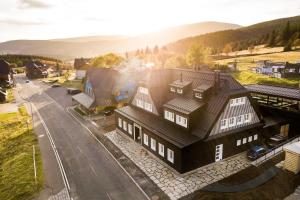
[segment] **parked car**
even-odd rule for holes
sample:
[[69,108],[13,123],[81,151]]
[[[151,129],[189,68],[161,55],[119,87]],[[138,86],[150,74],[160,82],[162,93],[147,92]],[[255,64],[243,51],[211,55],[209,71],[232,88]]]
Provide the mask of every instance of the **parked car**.
[[104,113],[105,116],[109,116],[113,114],[114,111],[110,110],[105,110]]
[[257,159],[267,152],[267,149],[261,146],[255,146],[251,148],[247,153],[247,158],[250,160],[255,160]]
[[277,146],[286,141],[288,138],[287,136],[283,136],[279,134],[277,135],[276,135],[272,137],[267,140],[267,145],[272,148]]
[[74,88],[68,88],[67,90],[67,94],[75,95],[76,94],[81,93],[81,90]]
[[53,88],[60,87],[60,84],[53,84],[51,87]]
[[26,83],[29,83],[31,81],[27,80],[26,79]]

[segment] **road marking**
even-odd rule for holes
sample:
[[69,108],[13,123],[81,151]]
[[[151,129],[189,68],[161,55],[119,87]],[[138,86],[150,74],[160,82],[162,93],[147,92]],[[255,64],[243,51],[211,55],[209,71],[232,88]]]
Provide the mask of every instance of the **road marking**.
[[88,127],[81,122],[78,118],[74,116],[74,114],[69,111],[69,108],[67,108],[66,111],[78,122],[79,122],[80,125],[85,128],[92,137],[104,148],[115,161],[119,166],[127,175],[133,182],[138,188],[142,193],[148,200],[152,200],[150,198],[139,185],[133,178],[125,169],[113,155],[105,146],[105,145],[100,142],[96,136],[92,133]]
[[89,164],[89,166],[95,175],[98,176],[95,170],[91,164]]
[[33,144],[33,157],[34,171],[35,183],[37,183],[37,171],[36,166],[35,153],[35,147]]
[[42,134],[37,137],[41,138],[44,137],[44,134]]
[[107,197],[108,195],[109,200],[112,200],[109,194],[106,192]]
[[44,121],[35,105],[32,102],[32,106],[36,112],[43,126],[46,131],[46,133],[50,142],[50,144],[55,154],[56,159],[58,163],[59,167],[62,177],[65,186],[68,190],[68,196],[70,199],[70,193],[69,195],[70,188],[67,176],[66,175],[64,168],[59,155],[53,139],[49,130],[47,126]]
[[81,154],[82,152],[82,151],[80,147],[78,145],[77,148],[78,149]]

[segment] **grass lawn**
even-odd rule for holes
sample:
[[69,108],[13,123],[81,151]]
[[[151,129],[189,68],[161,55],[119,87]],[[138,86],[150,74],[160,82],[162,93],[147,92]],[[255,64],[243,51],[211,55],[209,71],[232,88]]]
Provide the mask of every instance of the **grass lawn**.
[[[43,186],[44,177],[43,177],[41,156],[36,135],[33,132],[32,126],[30,124],[30,117],[27,113],[24,106],[19,108],[19,113],[10,113],[0,114],[0,200],[27,200],[32,198],[34,194],[40,191]],[[33,158],[33,144],[35,147],[36,152],[35,156],[37,169],[37,181],[35,184]],[[29,126],[27,130],[26,120],[29,120]]]
[[286,61],[293,62],[300,61],[300,51],[298,50],[299,51],[283,52],[275,53],[258,55],[254,56],[246,56],[233,58],[220,60],[214,62],[221,64],[227,64],[228,62],[232,62],[236,60],[237,62],[238,69],[242,71],[243,70],[247,70],[251,68],[256,66],[256,61],[261,60],[281,61]]
[[9,94],[7,96],[6,103],[13,103],[11,102],[15,101],[14,94],[13,93],[13,89],[11,88],[7,90],[7,94]]
[[247,84],[268,84],[281,85],[285,86],[298,87],[298,86],[300,79],[300,78],[289,79],[283,78],[273,78],[266,75],[258,74],[253,72],[247,71],[242,71],[238,72],[232,73],[233,77],[237,80],[242,84],[244,85]]

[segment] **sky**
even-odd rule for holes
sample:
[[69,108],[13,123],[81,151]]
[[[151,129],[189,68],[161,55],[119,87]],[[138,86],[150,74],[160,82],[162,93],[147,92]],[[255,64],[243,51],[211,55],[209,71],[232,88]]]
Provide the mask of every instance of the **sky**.
[[155,31],[168,27],[206,21],[214,21],[234,23],[245,26],[268,20],[292,16],[300,15],[300,0],[47,0],[0,0],[0,42],[18,39],[45,39],[64,38],[95,35],[128,35],[132,36]]

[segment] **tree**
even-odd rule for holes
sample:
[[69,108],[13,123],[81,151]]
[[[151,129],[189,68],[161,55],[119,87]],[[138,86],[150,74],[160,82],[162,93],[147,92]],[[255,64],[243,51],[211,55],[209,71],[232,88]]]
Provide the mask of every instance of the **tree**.
[[181,56],[182,55],[179,55],[171,57],[170,58],[166,60],[164,67],[167,68],[183,68],[187,66],[187,65],[185,57]]
[[153,50],[153,54],[158,54],[159,52],[159,48],[156,44]]
[[268,44],[269,47],[271,47],[275,46],[276,33],[275,30],[273,30],[270,37]]
[[292,49],[292,41],[289,41],[284,47],[284,52],[289,51],[293,50]]
[[120,56],[113,53],[108,53],[108,54],[101,56],[99,56],[93,59],[92,62],[92,66],[97,67],[109,67],[118,66],[124,59],[124,58]]
[[232,46],[230,44],[226,44],[223,50],[223,54],[224,53],[228,56],[229,53],[232,52]]
[[207,59],[208,53],[208,49],[207,49],[200,45],[194,45],[189,48],[187,53],[186,56],[186,61],[188,65],[195,68],[199,68],[201,64],[205,63],[205,62]]
[[282,32],[282,39],[285,45],[286,43],[287,45],[288,40],[289,41],[291,34],[290,26],[290,22],[288,21],[285,27]]

